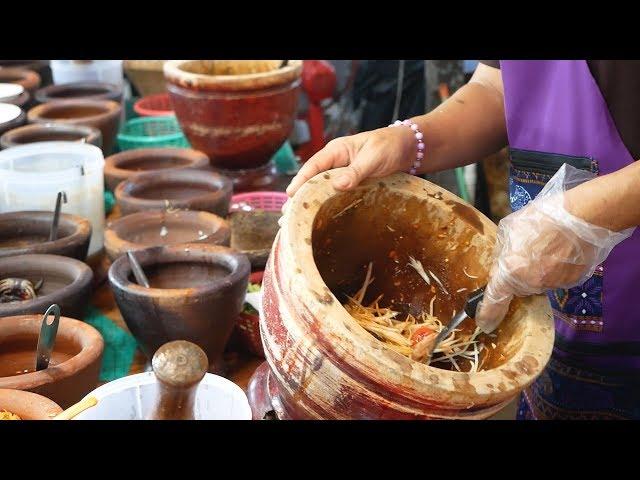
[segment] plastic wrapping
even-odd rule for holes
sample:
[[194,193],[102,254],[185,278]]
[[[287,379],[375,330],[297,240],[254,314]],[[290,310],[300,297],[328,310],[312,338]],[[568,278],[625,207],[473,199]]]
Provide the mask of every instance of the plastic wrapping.
[[504,318],[513,297],[540,294],[551,288],[570,288],[580,285],[592,276],[597,266],[605,260],[613,248],[632,234],[635,228],[616,232],[588,223],[566,211],[564,192],[594,178],[595,174],[565,164],[560,168],[534,200],[521,209],[506,217],[499,223],[495,254],[496,260],[493,266],[483,300],[478,309],[475,322],[484,331],[488,333],[494,330]]

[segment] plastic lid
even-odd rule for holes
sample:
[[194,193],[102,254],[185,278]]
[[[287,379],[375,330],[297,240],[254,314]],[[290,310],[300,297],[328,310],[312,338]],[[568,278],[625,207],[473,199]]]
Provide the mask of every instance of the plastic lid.
[[24,92],[24,88],[22,85],[11,83],[0,83],[0,102],[20,95]]
[[17,118],[21,114],[22,110],[17,106],[12,104],[4,103],[0,103],[0,124],[9,122]]

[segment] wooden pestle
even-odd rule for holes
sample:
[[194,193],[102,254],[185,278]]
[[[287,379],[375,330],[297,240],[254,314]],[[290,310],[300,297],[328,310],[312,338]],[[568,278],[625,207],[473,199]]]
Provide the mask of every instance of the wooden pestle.
[[208,369],[208,360],[204,351],[199,346],[187,341],[179,340],[166,343],[157,350],[152,359],[152,367],[158,382],[158,398],[149,418],[153,420],[194,420],[195,397],[198,385],[204,377]]

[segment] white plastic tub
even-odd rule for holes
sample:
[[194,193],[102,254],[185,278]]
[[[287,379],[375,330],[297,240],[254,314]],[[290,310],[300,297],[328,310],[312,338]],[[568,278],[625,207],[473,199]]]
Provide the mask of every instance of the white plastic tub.
[[[129,376],[113,381],[98,388],[88,395],[97,398],[98,404],[77,415],[73,420],[142,420],[147,418],[151,413],[157,397],[157,381],[152,371]],[[252,415],[248,400],[242,389],[232,382],[219,376],[207,373],[201,382],[196,393],[195,408],[195,420],[251,420]]]
[[78,61],[68,60],[51,60],[50,65],[54,84],[61,84],[77,82],[104,82],[123,86],[123,60],[92,60],[87,63],[78,63]]
[[38,142],[9,148],[0,152],[0,213],[27,210],[54,211],[58,191],[66,191],[68,203],[62,206],[62,212],[75,214],[90,220],[93,231],[89,249],[90,255],[99,251],[103,247],[104,217],[104,183],[103,178],[104,160],[102,152],[97,146],[71,142]]

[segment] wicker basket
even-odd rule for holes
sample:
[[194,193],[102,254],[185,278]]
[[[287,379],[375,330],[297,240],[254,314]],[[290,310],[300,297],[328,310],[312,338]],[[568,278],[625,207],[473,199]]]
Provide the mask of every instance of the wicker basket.
[[136,101],[134,105],[134,111],[141,117],[146,117],[169,116],[174,115],[169,95],[166,91],[165,93],[146,96]]
[[146,96],[166,92],[165,81],[163,71],[165,60],[124,60],[124,69],[128,78],[142,96]]
[[147,148],[180,147],[189,148],[190,145],[180,128],[179,124],[174,116],[166,116],[162,117],[146,117],[136,118],[128,120],[117,137],[119,147],[121,151],[139,148]]

